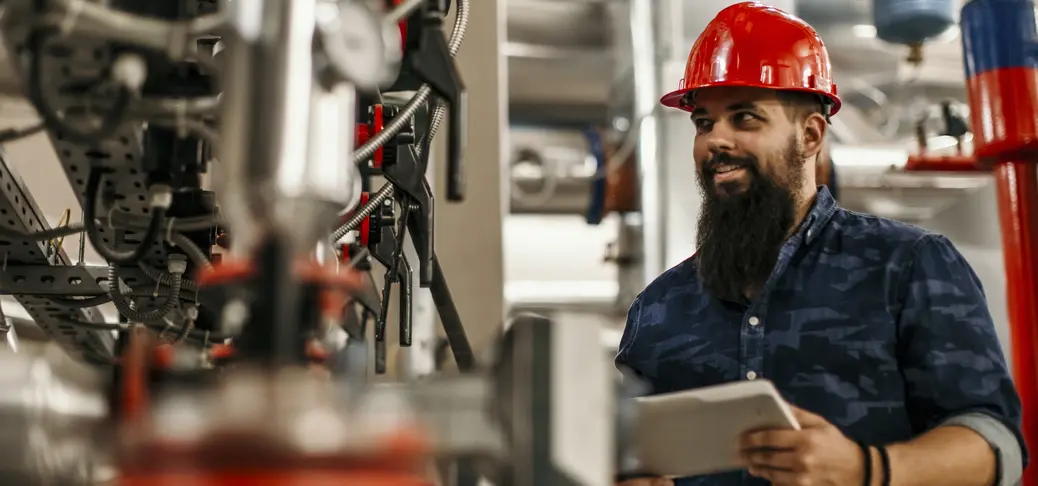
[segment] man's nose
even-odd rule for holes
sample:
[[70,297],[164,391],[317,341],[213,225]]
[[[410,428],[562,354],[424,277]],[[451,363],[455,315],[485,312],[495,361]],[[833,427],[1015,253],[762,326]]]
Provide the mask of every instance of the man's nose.
[[708,133],[700,135],[705,139],[705,145],[709,152],[713,155],[724,152],[730,152],[735,149],[734,132],[724,123],[716,123]]

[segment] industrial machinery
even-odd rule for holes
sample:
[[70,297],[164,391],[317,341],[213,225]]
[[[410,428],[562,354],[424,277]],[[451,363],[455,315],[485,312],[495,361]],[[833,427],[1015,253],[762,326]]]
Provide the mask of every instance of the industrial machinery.
[[[597,327],[557,326],[529,315],[515,319],[501,339],[495,364],[478,368],[433,246],[435,202],[427,173],[433,138],[447,119],[447,154],[443,162],[448,203],[465,198],[462,158],[466,106],[464,86],[453,63],[467,28],[470,0],[224,0],[4,0],[1,33],[42,125],[2,135],[7,140],[45,129],[83,208],[83,224],[49,228],[29,192],[5,163],[0,163],[0,241],[5,250],[0,290],[17,298],[36,323],[73,358],[94,365],[101,378],[94,389],[64,379],[37,358],[3,354],[5,390],[23,390],[35,399],[6,401],[0,419],[22,458],[0,465],[3,484],[94,484],[106,477],[121,485],[196,485],[434,484],[436,472],[454,471],[442,484],[472,484],[480,474],[500,485],[609,485],[619,456],[613,449],[615,385],[599,348]],[[374,352],[374,373],[386,373],[389,305],[394,286],[399,289],[399,346],[411,345],[411,282],[430,288],[460,376],[437,376],[421,383],[374,384],[369,381],[367,352]],[[56,240],[83,231],[108,266],[75,265]],[[94,307],[112,302],[121,322],[105,322]],[[448,40],[442,25],[451,9],[456,20]],[[415,260],[404,257],[407,241],[414,244]]]

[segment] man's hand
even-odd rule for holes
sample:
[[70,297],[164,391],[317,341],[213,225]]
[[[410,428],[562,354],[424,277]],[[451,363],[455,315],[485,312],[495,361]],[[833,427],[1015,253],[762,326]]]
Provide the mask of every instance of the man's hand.
[[632,479],[621,482],[615,484],[615,486],[673,486],[673,481],[666,478],[639,478],[635,479]]
[[739,445],[740,458],[751,474],[768,480],[777,486],[796,486],[803,485],[826,486],[857,486],[862,484],[864,477],[864,458],[858,445],[846,437],[834,426],[820,416],[792,406],[802,430],[762,430],[744,434]]

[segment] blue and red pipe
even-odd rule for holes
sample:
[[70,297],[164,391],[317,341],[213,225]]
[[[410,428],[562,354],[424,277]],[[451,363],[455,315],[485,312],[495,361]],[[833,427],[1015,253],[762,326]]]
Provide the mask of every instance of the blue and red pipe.
[[[965,4],[961,13],[961,27],[975,157],[979,163],[992,168],[995,175],[1007,281],[1013,372],[1023,405],[1023,435],[1030,451],[1038,451],[1038,284],[1038,146],[1038,29],[1034,0],[974,0]],[[1024,472],[1024,486],[1038,486],[1038,468],[1033,462]]]

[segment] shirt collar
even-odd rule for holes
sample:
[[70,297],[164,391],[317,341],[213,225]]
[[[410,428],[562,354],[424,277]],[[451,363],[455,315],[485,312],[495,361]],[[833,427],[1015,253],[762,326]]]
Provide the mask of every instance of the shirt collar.
[[831,193],[826,186],[818,186],[817,193],[812,208],[801,225],[801,231],[803,235],[805,244],[810,244],[817,238],[838,208],[836,202]]

